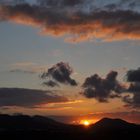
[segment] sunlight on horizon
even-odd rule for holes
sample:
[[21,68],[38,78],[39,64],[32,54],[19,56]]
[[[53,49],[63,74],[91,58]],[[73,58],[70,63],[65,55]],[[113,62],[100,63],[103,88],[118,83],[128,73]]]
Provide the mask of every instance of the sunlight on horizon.
[[97,119],[83,119],[79,121],[79,124],[86,126],[92,125],[93,124],[97,122],[98,121],[100,120]]
[[84,126],[89,126],[90,124],[91,123],[87,120],[86,119],[83,123]]

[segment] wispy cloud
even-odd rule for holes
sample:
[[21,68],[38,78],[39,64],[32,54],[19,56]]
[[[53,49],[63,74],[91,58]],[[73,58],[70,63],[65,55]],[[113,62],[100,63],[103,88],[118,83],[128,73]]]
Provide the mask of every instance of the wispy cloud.
[[40,105],[35,109],[44,110],[61,110],[72,109],[73,108],[73,104],[78,104],[84,102],[83,100],[76,100],[72,99],[74,100],[70,100],[66,102],[62,102],[50,103],[45,105],[45,104]]
[[9,71],[11,72],[18,73],[24,73],[27,74],[25,73],[33,74],[42,72],[46,70],[47,68],[47,66],[45,65],[40,65],[36,63],[30,62],[20,62],[12,64],[11,65],[10,67],[11,67]]

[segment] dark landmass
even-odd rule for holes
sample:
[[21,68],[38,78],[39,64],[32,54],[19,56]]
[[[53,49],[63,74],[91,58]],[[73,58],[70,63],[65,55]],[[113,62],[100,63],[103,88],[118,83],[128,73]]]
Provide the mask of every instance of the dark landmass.
[[75,139],[80,140],[122,140],[120,139],[126,140],[130,139],[132,140],[139,139],[140,137],[140,125],[129,123],[123,120],[119,119],[114,119],[104,118],[102,119],[96,123],[88,127],[80,126],[82,125],[70,125],[57,122],[49,118],[40,116],[32,116],[34,117],[23,115],[18,115],[14,116],[6,115],[0,115],[0,138],[3,140],[9,139],[20,140],[41,140],[60,139],[71,140]]

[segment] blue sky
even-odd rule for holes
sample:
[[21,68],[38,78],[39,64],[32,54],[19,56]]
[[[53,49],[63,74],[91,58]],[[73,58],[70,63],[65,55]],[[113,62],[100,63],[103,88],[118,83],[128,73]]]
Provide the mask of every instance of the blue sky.
[[[64,42],[63,36],[59,38],[53,37],[40,35],[38,29],[31,27],[15,24],[17,23],[8,23],[2,22],[4,23],[0,23],[0,30],[2,33],[0,36],[1,41],[0,42],[0,61],[1,65],[0,76],[2,80],[0,84],[1,87],[9,87],[13,86],[14,87],[35,88],[40,88],[40,83],[39,85],[40,80],[37,74],[33,74],[11,73],[10,71],[16,63],[36,63],[37,66],[47,68],[56,63],[62,61],[68,62],[73,67],[77,74],[76,76],[79,80],[83,80],[85,77],[90,75],[94,73],[98,73],[104,76],[108,71],[113,70],[121,70],[124,76],[127,69],[137,68],[140,64],[139,57],[140,46],[139,48],[139,41],[128,41],[130,40],[123,41],[105,42],[97,40],[90,42],[86,41],[83,43],[76,43],[76,44]],[[23,84],[19,83],[18,76],[20,79]],[[126,69],[123,71],[124,67]]]

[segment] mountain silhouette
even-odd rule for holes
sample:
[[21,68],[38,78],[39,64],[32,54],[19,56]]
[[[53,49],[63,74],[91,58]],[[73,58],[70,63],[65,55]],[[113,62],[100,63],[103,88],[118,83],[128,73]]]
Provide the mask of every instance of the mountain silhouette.
[[18,115],[14,116],[6,115],[0,115],[0,138],[6,139],[23,140],[21,139],[26,140],[30,139],[35,140],[59,139],[63,139],[72,140],[74,139],[79,140],[108,140],[117,140],[124,139],[122,140],[130,139],[134,140],[137,137],[139,137],[140,131],[140,125],[129,123],[125,121],[120,119],[116,119],[104,118],[92,125],[88,127],[86,127],[79,125],[70,125],[61,123],[53,120],[49,118],[40,116],[36,116]]
[[138,137],[139,137],[140,131],[140,125],[135,124],[126,122],[126,121],[119,119],[112,119],[108,118],[104,118],[102,119],[90,127],[90,130],[89,130],[93,137],[94,135],[96,140],[97,137],[97,140],[103,139],[112,140],[118,140],[122,139],[124,140],[129,139],[133,140]]
[[0,131],[4,131],[8,130],[8,131],[12,130],[13,132],[13,130],[18,131],[46,131],[51,132],[49,131],[54,132],[52,131],[61,132],[59,131],[64,132],[69,130],[67,129],[72,129],[72,130],[76,127],[73,125],[68,125],[58,122],[57,122],[54,120],[46,117],[40,116],[34,116],[20,115],[13,116],[7,115],[0,115]]
[[104,118],[102,119],[93,125],[92,127],[97,130],[98,128],[99,130],[106,129],[133,129],[138,127],[138,125],[131,123],[129,123],[121,119],[116,119]]

